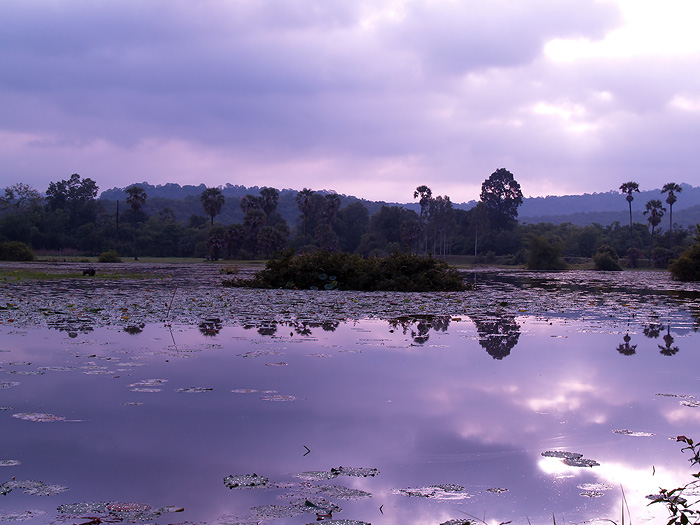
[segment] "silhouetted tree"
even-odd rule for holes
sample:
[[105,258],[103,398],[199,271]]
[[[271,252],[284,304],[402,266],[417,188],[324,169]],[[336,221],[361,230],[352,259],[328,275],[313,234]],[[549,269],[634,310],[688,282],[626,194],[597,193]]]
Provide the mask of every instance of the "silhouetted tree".
[[419,201],[420,207],[419,220],[421,231],[425,239],[424,246],[424,252],[427,252],[427,223],[432,197],[432,190],[425,185],[420,185],[414,192],[414,199],[420,197]]
[[664,185],[662,189],[662,193],[668,193],[666,200],[666,202],[669,206],[669,224],[670,228],[669,230],[671,238],[671,242],[673,245],[673,229],[672,210],[673,206],[677,200],[676,193],[680,193],[682,191],[682,187],[674,182],[671,182]]
[[214,224],[214,217],[219,214],[225,202],[225,199],[220,189],[214,187],[210,188],[206,188],[200,196],[200,200],[205,211],[210,217],[211,221],[211,228]]
[[303,216],[303,232],[305,239],[308,234],[308,219],[313,207],[312,202],[312,197],[315,193],[312,189],[305,188],[298,192],[295,198],[297,205]]
[[648,216],[647,219],[651,227],[651,242],[649,258],[650,266],[651,264],[651,259],[653,251],[654,241],[654,235],[656,226],[660,223],[665,211],[666,211],[659,199],[652,199],[646,203],[646,208],[643,214]]
[[139,211],[147,199],[147,195],[144,189],[139,186],[134,185],[129,187],[125,191],[127,194],[126,202],[131,208],[133,212],[133,242],[134,260],[138,260],[137,251],[137,236],[138,214]]
[[632,231],[632,201],[634,200],[633,193],[635,192],[639,192],[639,183],[631,181],[622,184],[619,189],[622,193],[627,195],[626,197],[629,207],[630,231]]
[[504,168],[499,168],[487,179],[482,184],[482,188],[480,198],[486,207],[492,220],[496,225],[498,229],[502,229],[515,220],[517,216],[517,208],[523,203],[523,195],[520,186],[514,178],[513,174]]

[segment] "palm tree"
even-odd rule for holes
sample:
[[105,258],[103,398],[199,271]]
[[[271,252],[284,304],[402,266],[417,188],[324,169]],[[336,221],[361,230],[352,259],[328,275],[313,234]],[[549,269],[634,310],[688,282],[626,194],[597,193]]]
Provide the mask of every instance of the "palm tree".
[[147,195],[144,189],[139,186],[131,186],[125,190],[127,194],[126,202],[129,204],[133,211],[133,241],[134,261],[138,260],[137,252],[136,235],[138,216],[138,212],[145,202],[147,198]]
[[646,208],[643,215],[648,215],[647,219],[651,227],[651,243],[649,259],[650,267],[651,265],[651,259],[653,251],[653,247],[655,227],[659,224],[666,210],[659,199],[654,199],[646,202]]
[[313,207],[312,200],[313,190],[306,188],[298,192],[295,198],[297,204],[299,209],[302,213],[304,218],[304,237],[307,237],[308,217]]
[[220,189],[214,187],[210,188],[207,188],[201,193],[200,200],[205,211],[211,218],[211,228],[214,224],[214,218],[221,210],[225,201],[224,197]]
[[669,216],[670,226],[671,244],[673,240],[673,232],[672,209],[673,205],[677,200],[676,193],[680,193],[682,191],[682,187],[674,182],[671,182],[664,185],[661,191],[663,193],[668,193],[666,200],[666,202],[669,206]]
[[632,202],[634,198],[632,194],[634,192],[639,192],[639,184],[635,182],[631,181],[622,184],[619,189],[623,194],[627,194],[626,199],[629,205],[630,229],[630,233],[632,230]]
[[260,196],[261,208],[265,213],[268,218],[271,214],[275,212],[278,204],[279,196],[279,192],[276,188],[265,187],[260,190]]

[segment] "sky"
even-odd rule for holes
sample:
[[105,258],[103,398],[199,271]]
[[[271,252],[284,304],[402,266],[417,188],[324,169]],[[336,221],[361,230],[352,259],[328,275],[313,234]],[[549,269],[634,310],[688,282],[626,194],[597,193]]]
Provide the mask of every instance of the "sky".
[[454,203],[478,199],[482,182],[499,167],[511,171],[526,196],[563,195],[612,191],[626,181],[638,181],[642,190],[659,188],[669,182],[700,185],[700,21],[700,2],[691,0],[190,0],[2,0],[0,12],[0,188],[22,181],[43,192],[50,182],[68,179],[73,172],[94,179],[102,190],[140,182],[274,187],[324,189],[374,200],[409,203],[417,186],[427,184],[435,195],[449,195]]

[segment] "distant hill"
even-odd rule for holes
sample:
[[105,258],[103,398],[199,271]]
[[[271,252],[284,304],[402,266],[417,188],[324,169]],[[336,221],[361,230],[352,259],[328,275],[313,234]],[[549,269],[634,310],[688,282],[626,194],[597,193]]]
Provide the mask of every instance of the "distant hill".
[[[629,221],[629,210],[625,195],[613,190],[603,193],[525,198],[518,212],[518,220],[523,223],[551,222],[557,224],[568,222],[578,225],[597,223],[606,226],[618,222],[626,225]],[[172,208],[178,220],[187,220],[191,214],[204,215],[198,199],[206,187],[203,183],[197,186],[172,183],[156,186],[143,181],[137,184],[145,189],[148,199],[144,211],[155,213],[166,207]],[[674,206],[674,223],[685,226],[700,223],[700,188],[684,183]],[[218,219],[224,223],[240,222],[244,218],[239,203],[241,198],[248,194],[258,195],[261,188],[257,186],[250,187],[227,184],[220,188],[227,201]],[[300,215],[295,200],[298,189],[281,189],[278,211],[292,225]],[[646,222],[643,212],[645,203],[652,199],[660,199],[665,204],[666,196],[658,189],[635,193],[632,206],[634,222]],[[352,202],[361,201],[372,215],[384,205],[396,205],[419,212],[419,205],[417,201],[402,203],[364,200],[354,196],[340,195],[342,207]],[[126,198],[125,188],[112,188],[102,192],[100,197],[110,209],[118,199],[123,202]],[[476,205],[476,200],[462,203],[453,203],[455,208],[467,210]],[[316,190],[326,194],[328,190]]]

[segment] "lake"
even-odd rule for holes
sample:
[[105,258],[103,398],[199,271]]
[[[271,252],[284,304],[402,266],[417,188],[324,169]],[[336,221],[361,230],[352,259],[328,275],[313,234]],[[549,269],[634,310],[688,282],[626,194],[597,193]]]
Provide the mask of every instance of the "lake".
[[[700,437],[700,364],[696,286],[673,283],[663,272],[635,273],[484,271],[468,274],[476,289],[458,294],[420,294],[245,290],[221,288],[218,267],[142,266],[141,278],[62,279],[39,282],[5,280],[0,289],[0,488],[0,521],[47,523],[352,524],[554,523],[623,523],[655,523],[662,523],[667,510],[646,497],[688,482],[692,471],[675,436]],[[98,271],[131,272],[136,265],[98,266]],[[56,264],[54,271],[71,271],[73,266]]]

